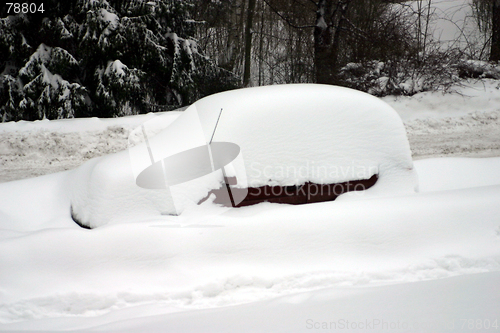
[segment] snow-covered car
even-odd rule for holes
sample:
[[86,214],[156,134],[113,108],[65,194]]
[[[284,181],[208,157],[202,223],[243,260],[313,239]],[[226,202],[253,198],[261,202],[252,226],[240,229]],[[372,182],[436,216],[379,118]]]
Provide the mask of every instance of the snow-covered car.
[[140,215],[180,214],[189,207],[206,201],[233,206],[242,206],[265,201],[292,203],[303,203],[333,200],[345,192],[364,190],[364,195],[379,195],[385,193],[409,193],[415,191],[417,182],[404,125],[395,110],[379,99],[356,90],[326,85],[299,84],[242,89],[216,94],[202,99],[193,104],[172,124],[156,135],[148,134],[155,123],[144,124],[131,134],[131,141],[143,141],[126,151],[89,161],[75,172],[71,202],[72,216],[80,224],[91,228]]

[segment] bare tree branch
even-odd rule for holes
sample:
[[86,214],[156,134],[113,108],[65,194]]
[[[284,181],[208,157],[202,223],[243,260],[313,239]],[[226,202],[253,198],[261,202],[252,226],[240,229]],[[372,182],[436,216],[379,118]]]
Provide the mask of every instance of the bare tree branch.
[[[276,14],[290,26],[297,29],[304,29],[313,28],[316,26],[312,25],[308,25],[300,26],[293,24],[289,18],[283,15],[275,8],[270,4],[268,0],[263,0],[266,5],[268,5],[271,10]],[[316,4],[315,2],[311,0],[312,2]]]

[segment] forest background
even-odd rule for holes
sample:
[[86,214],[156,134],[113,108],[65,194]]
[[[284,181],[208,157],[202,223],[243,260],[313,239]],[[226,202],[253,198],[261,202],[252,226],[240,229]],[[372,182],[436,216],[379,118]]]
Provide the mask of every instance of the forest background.
[[[453,1],[452,10],[443,17],[436,6],[441,0],[392,1],[388,0],[81,0],[63,1],[45,0],[26,3],[8,3],[1,8],[0,31],[0,118],[2,122],[10,121],[83,117],[113,117],[176,109],[190,104],[200,98],[217,92],[243,87],[295,83],[320,83],[347,86],[379,96],[392,95],[409,95],[428,90],[447,90],[461,80],[469,78],[500,78],[500,0],[471,0]],[[458,33],[452,39],[443,40],[437,36],[434,23],[438,18],[454,25]],[[452,14],[459,12],[468,14],[457,21]]]

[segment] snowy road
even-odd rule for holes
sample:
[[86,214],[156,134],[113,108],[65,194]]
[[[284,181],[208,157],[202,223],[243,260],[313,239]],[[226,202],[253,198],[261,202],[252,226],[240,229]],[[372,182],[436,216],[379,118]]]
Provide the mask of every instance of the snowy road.
[[453,118],[435,119],[431,118],[420,120],[409,121],[405,123],[413,157],[415,159],[419,159],[431,157],[454,156],[481,157],[493,157],[500,156],[500,112],[477,112],[463,117]]

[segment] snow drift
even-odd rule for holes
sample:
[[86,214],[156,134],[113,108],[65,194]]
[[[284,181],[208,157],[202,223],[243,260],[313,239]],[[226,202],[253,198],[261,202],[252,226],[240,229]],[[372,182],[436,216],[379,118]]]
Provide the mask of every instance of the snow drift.
[[147,124],[132,133],[130,142],[149,140],[124,152],[89,161],[74,172],[71,197],[73,216],[82,224],[93,227],[109,223],[123,222],[134,216],[169,214],[178,214],[199,201],[212,189],[222,187],[222,171],[162,190],[150,190],[139,188],[136,184],[136,176],[153,162],[210,142],[229,142],[237,144],[241,149],[239,156],[226,169],[230,176],[237,176],[239,187],[256,187],[266,185],[301,185],[308,181],[321,184],[336,183],[352,180],[367,179],[377,173],[379,178],[376,185],[366,192],[375,195],[387,193],[408,193],[414,191],[417,183],[408,141],[402,121],[394,110],[384,102],[370,95],[346,88],[308,84],[260,87],[219,93],[197,101],[166,129],[151,138],[148,132],[155,124]]
[[[486,178],[481,176],[483,186],[450,190],[447,183],[431,189],[438,191],[354,201],[328,202],[297,206],[264,204],[228,211],[221,215],[197,214],[151,218],[141,217],[134,223],[109,225],[89,231],[79,228],[71,220],[68,213],[67,182],[73,174],[67,172],[31,179],[0,184],[0,266],[5,273],[0,275],[0,325],[0,329],[10,329],[20,320],[39,328],[45,327],[38,319],[94,317],[118,310],[142,305],[159,304],[161,313],[184,311],[184,315],[193,316],[192,310],[252,302],[300,292],[329,287],[348,288],[352,286],[366,287],[358,293],[368,295],[374,291],[370,287],[388,284],[403,284],[408,292],[415,289],[409,282],[440,279],[467,274],[499,272],[500,268],[500,205],[500,187],[497,177]],[[435,169],[428,163],[415,163],[425,182],[432,180]],[[445,295],[469,296],[482,305],[484,293],[472,296],[470,289],[457,289]],[[478,160],[478,171],[490,170],[500,163],[498,158]],[[429,306],[424,302],[412,306],[412,299],[406,303],[411,313],[417,315]],[[460,170],[466,159],[449,159],[450,170]],[[140,316],[136,310],[128,309],[128,316]],[[402,298],[397,289],[388,297]],[[424,300],[436,293],[431,290]],[[498,309],[498,303],[487,303]],[[69,322],[60,326],[78,324]]]

